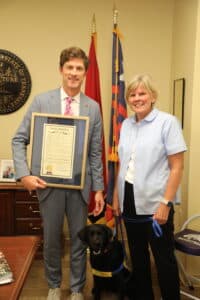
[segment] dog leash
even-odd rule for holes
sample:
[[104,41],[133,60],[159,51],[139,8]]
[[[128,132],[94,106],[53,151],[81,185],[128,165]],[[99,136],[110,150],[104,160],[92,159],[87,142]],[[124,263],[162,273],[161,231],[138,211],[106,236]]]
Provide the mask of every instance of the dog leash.
[[[116,232],[116,239],[119,239],[119,228],[120,230],[121,236],[121,240],[124,256],[124,262],[127,262],[128,260],[128,258],[126,250],[125,241],[124,234],[122,226],[122,217],[121,215],[119,216],[115,216]],[[127,264],[125,263],[124,263],[125,265]]]
[[162,229],[160,225],[156,220],[151,217],[139,218],[134,218],[136,219],[132,218],[125,217],[121,215],[117,218],[122,219],[122,217],[125,221],[133,223],[139,223],[152,222],[152,225],[153,231],[156,237],[161,237],[163,233],[162,234]]

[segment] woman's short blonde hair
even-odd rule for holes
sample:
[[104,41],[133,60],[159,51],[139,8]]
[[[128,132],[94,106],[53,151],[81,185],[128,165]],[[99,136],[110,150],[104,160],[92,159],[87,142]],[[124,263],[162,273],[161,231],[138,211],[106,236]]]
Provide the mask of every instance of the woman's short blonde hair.
[[129,97],[131,92],[137,88],[140,85],[148,91],[152,96],[155,100],[156,100],[158,96],[158,92],[154,86],[153,81],[152,83],[152,78],[147,74],[140,74],[135,76],[133,76],[135,77],[131,80],[126,89],[126,99],[127,101]]

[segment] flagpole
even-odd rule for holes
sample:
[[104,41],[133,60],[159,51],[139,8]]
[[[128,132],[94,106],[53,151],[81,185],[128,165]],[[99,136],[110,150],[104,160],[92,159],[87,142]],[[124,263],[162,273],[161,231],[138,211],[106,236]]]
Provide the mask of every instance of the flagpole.
[[91,31],[92,34],[96,33],[96,21],[95,14],[93,14],[92,23],[92,33]]
[[113,160],[113,161],[117,162],[118,161],[117,150],[117,136],[118,132],[117,127],[117,101],[118,96],[116,88],[117,88],[118,84],[118,63],[119,63],[118,56],[118,37],[117,33],[118,15],[118,11],[115,6],[114,8],[113,15],[113,22],[114,28],[113,33],[116,34],[116,55],[114,64],[115,66],[115,88],[114,101],[114,105],[113,124],[114,134],[113,143],[114,141],[113,150],[114,150],[112,154]]
[[113,12],[113,30],[112,34],[113,38],[112,51],[112,101],[111,110],[110,129],[109,144],[108,167],[108,178],[107,199],[106,218],[108,226],[115,227],[115,221],[113,215],[112,205],[113,199],[113,195],[118,165],[119,163],[118,152],[119,134],[122,123],[126,116],[126,103],[124,97],[124,91],[123,68],[123,57],[119,31],[118,28],[118,11],[114,5]]
[[117,10],[115,5],[114,4],[113,15],[113,19],[114,29],[116,29],[118,22],[117,23],[118,19],[118,10]]
[[91,27],[91,35],[94,40],[95,51],[97,48],[97,41],[96,34],[97,36],[96,29],[96,18],[94,13],[93,15]]

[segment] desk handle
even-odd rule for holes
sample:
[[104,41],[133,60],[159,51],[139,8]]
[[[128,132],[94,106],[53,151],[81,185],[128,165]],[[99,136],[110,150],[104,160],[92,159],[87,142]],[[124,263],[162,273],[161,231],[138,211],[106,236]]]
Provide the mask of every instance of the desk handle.
[[34,193],[29,194],[31,195],[31,198],[37,198],[37,195]]
[[32,227],[32,230],[41,230],[41,228],[39,227]]
[[29,223],[29,227],[33,230],[41,230],[41,228],[39,227],[33,226],[33,223]]
[[29,209],[30,211],[34,213],[40,213],[40,211],[38,210],[33,210],[32,206],[30,204]]

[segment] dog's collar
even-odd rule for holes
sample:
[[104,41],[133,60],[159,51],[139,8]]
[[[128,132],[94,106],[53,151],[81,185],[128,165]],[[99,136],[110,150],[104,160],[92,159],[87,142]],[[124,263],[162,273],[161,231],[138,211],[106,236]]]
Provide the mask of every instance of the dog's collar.
[[106,248],[106,249],[103,250],[99,249],[98,251],[92,250],[92,254],[95,255],[99,255],[103,253],[106,253],[110,250]]
[[99,249],[98,251],[92,250],[92,254],[95,255],[100,255],[101,254],[101,250]]
[[124,263],[122,263],[116,270],[112,272],[108,271],[103,271],[97,270],[93,268],[92,269],[92,274],[99,277],[111,277],[116,274],[120,272],[124,267]]

